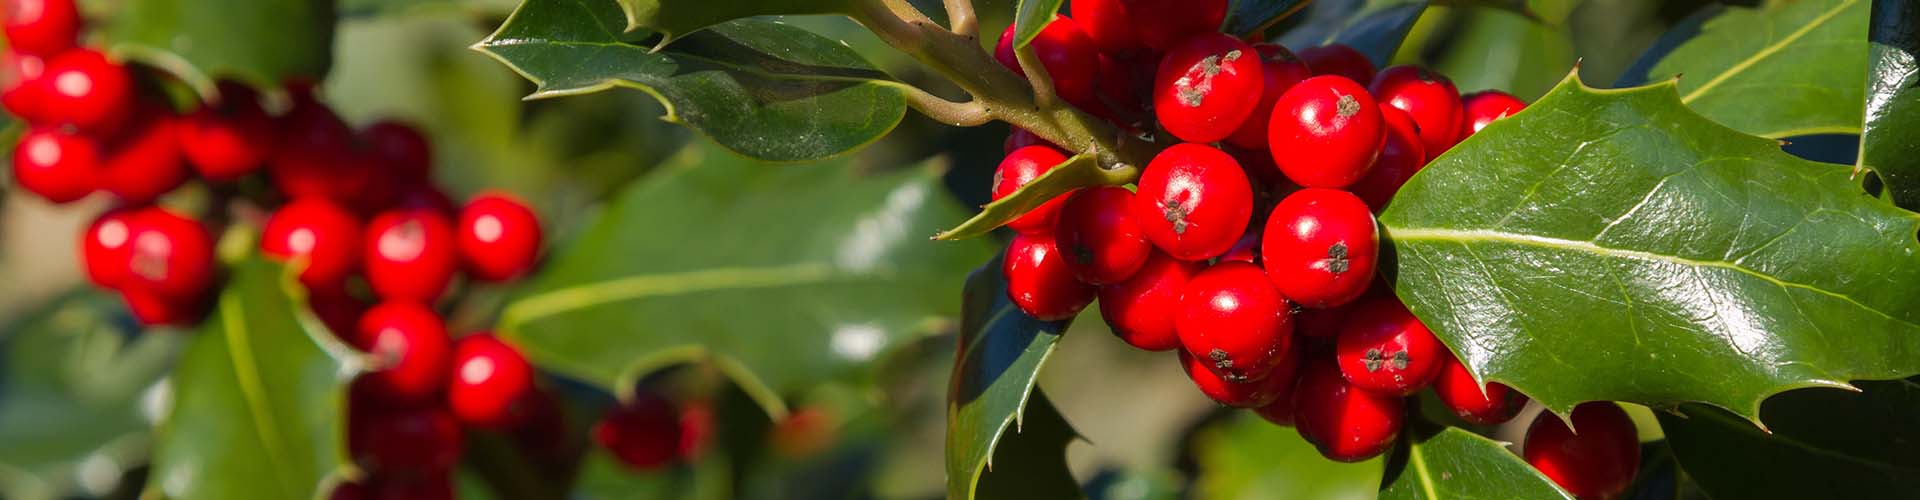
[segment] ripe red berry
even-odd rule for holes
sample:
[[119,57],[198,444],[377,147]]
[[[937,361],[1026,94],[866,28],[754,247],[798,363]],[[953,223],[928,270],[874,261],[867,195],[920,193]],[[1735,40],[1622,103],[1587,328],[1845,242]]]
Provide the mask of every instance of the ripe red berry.
[[[999,201],[1047,172],[1065,162],[1068,158],[1059,151],[1047,146],[1025,146],[1010,152],[996,169],[992,185],[992,198]],[[1054,228],[1057,215],[1067,196],[1063,194],[1042,204],[1007,224],[1011,228],[1020,233],[1030,234],[1051,232]]]
[[178,119],[167,110],[149,107],[137,114],[119,138],[103,146],[103,156],[97,174],[100,187],[129,203],[144,203],[154,200],[178,187],[186,181],[190,172],[180,148],[180,142],[176,133]]
[[1012,126],[1009,135],[1003,142],[1003,154],[1010,154],[1014,151],[1029,146],[1044,146],[1048,148],[1058,150],[1056,146],[1035,134],[1022,128]]
[[1135,31],[1135,24],[1128,12],[1128,2],[1124,0],[1080,0],[1070,4],[1070,12],[1088,37],[1095,42],[1104,54],[1123,58],[1127,58],[1144,53],[1149,50],[1145,43]]
[[25,133],[13,150],[12,160],[14,180],[18,186],[54,203],[65,203],[84,198],[96,188],[96,173],[100,161],[98,148],[94,141],[84,136],[68,133],[56,128],[34,128]]
[[504,281],[521,275],[533,266],[542,242],[542,231],[538,218],[525,204],[512,196],[501,192],[485,192],[475,197],[460,211],[456,242],[463,268],[473,278],[485,281]]
[[1126,211],[1135,194],[1125,188],[1116,186],[1102,186],[1082,190],[1072,195],[1062,208],[1054,234],[1056,243],[1068,267],[1080,281],[1094,286],[1121,282],[1134,274],[1145,262],[1153,248]]
[[1355,303],[1342,306],[1327,308],[1300,308],[1295,311],[1296,332],[1301,339],[1322,344],[1330,344],[1336,339],[1341,328],[1345,324],[1350,312],[1358,305]]
[[243,85],[222,81],[219,101],[206,104],[182,120],[179,129],[179,138],[183,152],[190,163],[202,177],[217,181],[233,180],[251,173],[265,162],[275,146],[275,122],[260,105],[256,93]]
[[337,489],[332,500],[362,499],[367,500],[452,500],[456,498],[453,479],[450,471],[427,471],[401,474],[377,474],[369,478],[366,485],[357,497],[343,497]]
[[1620,407],[1610,402],[1590,402],[1577,405],[1571,415],[1572,429],[1551,413],[1542,412],[1529,428],[1523,448],[1525,460],[1568,492],[1580,498],[1610,498],[1623,492],[1630,484],[1639,466],[1640,450],[1634,423]]
[[1400,109],[1408,113],[1418,127],[1423,146],[1429,160],[1450,148],[1460,137],[1459,127],[1462,122],[1462,103],[1456,87],[1450,80],[1436,72],[1417,66],[1395,66],[1379,72],[1369,89],[1381,105]]
[[204,297],[192,297],[180,298],[168,297],[141,287],[123,287],[119,291],[123,301],[132,315],[139,324],[147,326],[191,326],[205,313],[207,301]]
[[1289,300],[1308,308],[1328,308],[1352,302],[1366,292],[1375,274],[1378,246],[1375,224],[1371,213],[1360,199],[1348,192],[1330,189],[1310,188],[1291,193],[1277,205],[1268,219],[1263,238],[1262,251],[1265,268],[1272,281]]
[[1224,262],[1203,270],[1189,281],[1184,290],[1176,326],[1179,338],[1186,351],[1202,359],[1211,370],[1230,382],[1256,381],[1266,377],[1287,360],[1292,342],[1292,324],[1289,305],[1255,265],[1238,262]]
[[1189,280],[1204,266],[1200,263],[1175,259],[1161,252],[1153,251],[1138,271],[1125,281],[1100,287],[1098,294],[1099,303],[1103,318],[1116,336],[1136,348],[1152,351],[1172,350],[1180,345],[1175,325],[1182,294]]
[[1439,400],[1456,415],[1466,422],[1482,425],[1493,425],[1503,423],[1513,418],[1524,405],[1527,398],[1505,385],[1495,382],[1489,382],[1483,387],[1451,353],[1447,353],[1444,357],[1440,370],[1433,384],[1434,391]]
[[307,300],[309,308],[326,326],[333,335],[344,342],[350,342],[353,336],[357,334],[359,322],[369,308],[367,304],[349,294],[343,287],[338,289],[310,289]]
[[50,121],[56,124],[72,125],[85,132],[104,135],[114,132],[128,117],[133,107],[133,84],[126,68],[110,60],[100,52],[85,48],[76,48],[51,57],[47,62],[43,78],[45,89],[42,111]]
[[1287,386],[1284,390],[1285,394],[1263,406],[1252,408],[1254,412],[1272,424],[1283,426],[1294,426],[1296,421],[1292,391],[1298,384],[1299,377],[1297,373],[1287,378]]
[[385,302],[371,308],[361,317],[356,334],[348,343],[368,353],[376,370],[362,375],[358,383],[371,396],[390,403],[413,403],[431,401],[444,386],[451,364],[450,341],[441,318],[425,306],[410,302]]
[[81,252],[86,273],[91,282],[104,289],[118,288],[128,272],[130,253],[131,221],[134,211],[123,209],[113,209],[99,215],[89,226],[81,238]]
[[[1031,43],[1036,55],[1054,84],[1056,94],[1068,102],[1084,108],[1094,102],[1095,82],[1098,72],[1098,50],[1073,19],[1063,16],[1057,16],[1043,28]],[[1013,44],[1015,26],[1010,25],[1002,33],[995,50],[995,59],[1018,75],[1026,76],[1016,57]]]
[[457,463],[463,449],[462,430],[457,422],[443,410],[432,406],[418,407],[376,406],[353,401],[348,426],[348,443],[351,454],[365,468],[384,477],[401,475],[428,474],[450,470]]
[[631,468],[643,471],[656,470],[676,459],[680,438],[679,415],[672,402],[657,394],[643,390],[637,392],[628,400],[607,412],[592,430],[593,440]]
[[308,197],[299,199],[280,208],[268,220],[263,229],[261,248],[266,255],[286,260],[303,257],[305,261],[299,279],[310,289],[337,289],[361,262],[362,229],[358,221],[351,213],[325,198]]
[[1290,393],[1296,381],[1297,356],[1290,352],[1281,356],[1283,361],[1265,377],[1255,381],[1233,382],[1212,371],[1207,362],[1183,350],[1178,353],[1182,369],[1203,393],[1221,405],[1239,408],[1261,408],[1283,399],[1290,399]]
[[1101,54],[1096,92],[1096,101],[1087,111],[1103,118],[1121,128],[1128,133],[1136,133],[1144,121],[1149,118],[1147,97],[1150,92],[1153,75],[1149,66]]
[[391,120],[373,123],[360,132],[360,138],[374,159],[381,165],[388,168],[381,171],[386,175],[395,176],[404,182],[423,182],[429,180],[432,166],[432,153],[431,144],[421,131],[409,124]]
[[30,124],[40,124],[48,121],[44,108],[47,89],[44,77],[46,66],[44,57],[8,49],[0,52],[0,106]]
[[1430,384],[1438,374],[1448,352],[1446,347],[1393,296],[1383,295],[1358,304],[1350,313],[1336,340],[1336,360],[1347,379],[1356,387],[1368,391],[1397,396],[1411,395]]
[[1348,188],[1370,207],[1377,212],[1383,210],[1400,187],[1406,183],[1426,162],[1426,155],[1418,134],[1418,127],[1406,113],[1396,108],[1382,106],[1381,113],[1387,129],[1387,136],[1375,164],[1362,179]]
[[35,54],[54,54],[74,47],[82,22],[74,0],[5,0],[3,13],[4,31],[8,44],[12,49]]
[[815,456],[827,450],[834,442],[838,436],[836,417],[828,410],[821,406],[816,405],[798,408],[779,421],[775,422],[767,437],[769,447],[776,456],[793,459]]
[[1225,17],[1229,0],[1133,0],[1125,2],[1128,14],[1140,39],[1155,50],[1165,51],[1195,35],[1218,31]]
[[461,338],[454,346],[452,379],[448,387],[448,407],[461,422],[471,426],[499,429],[509,428],[528,421],[534,406],[535,389],[532,366],[518,350],[488,332]]
[[154,294],[166,301],[178,304],[195,301],[211,288],[213,277],[214,258],[212,237],[200,222],[160,208],[146,208],[129,215],[128,272],[120,285],[122,290],[137,289]]
[[327,197],[353,208],[356,194],[341,187],[359,181],[349,178],[362,174],[355,162],[355,146],[351,128],[328,108],[308,95],[296,95],[292,109],[278,119],[279,140],[268,161],[267,168],[277,189],[289,197]]
[[703,454],[712,440],[715,425],[712,404],[704,401],[693,401],[683,406],[679,421],[681,432],[681,437],[678,447],[678,455],[688,460],[697,459]]
[[1260,54],[1244,41],[1222,33],[1202,33],[1194,36],[1169,49],[1160,61],[1153,86],[1153,100],[1155,115],[1168,132],[1184,141],[1202,143],[1219,141],[1228,137],[1249,118],[1260,102],[1265,82]]
[[1015,235],[1009,246],[1002,268],[1007,284],[1007,292],[1011,300],[1027,314],[1037,319],[1050,321],[1072,318],[1093,300],[1096,292],[1095,287],[1083,283],[1074,277],[1066,262],[1067,257],[1057,250],[1053,234],[1023,234]]
[[1226,141],[1233,145],[1252,150],[1267,151],[1268,132],[1272,110],[1279,97],[1295,85],[1313,76],[1308,66],[1289,50],[1277,44],[1259,44],[1254,46],[1261,56],[1264,83],[1260,98],[1248,116]]
[[1283,94],[1275,104],[1271,117],[1268,142],[1275,163],[1290,180],[1304,187],[1341,188],[1360,180],[1375,162],[1386,132],[1377,104],[1362,87],[1350,80],[1336,76],[1317,76],[1299,83]]
[[381,298],[392,301],[411,301],[430,304],[437,299],[452,278],[457,264],[453,229],[445,216],[435,211],[416,209],[397,209],[380,214],[367,225],[365,240],[365,271],[372,288]]
[[1350,384],[1331,360],[1314,360],[1305,365],[1293,393],[1294,424],[1301,436],[1314,445],[1327,458],[1344,462],[1356,462],[1377,456],[1387,450],[1397,437],[1406,417],[1403,398],[1364,391]]
[[1341,44],[1333,44],[1328,46],[1313,47],[1298,51],[1298,55],[1313,71],[1314,75],[1335,75],[1347,78],[1364,86],[1374,81],[1376,69],[1372,62],[1363,54],[1349,46]]
[[1527,103],[1512,95],[1496,90],[1485,90],[1468,95],[1463,98],[1463,120],[1459,128],[1459,141],[1478,132],[1493,121],[1510,116],[1524,109]]
[[1138,188],[1130,213],[1143,232],[1154,245],[1172,256],[1184,260],[1204,260],[1227,252],[1244,232],[1252,215],[1252,190],[1243,171],[1233,158],[1220,150],[1202,145],[1187,143],[1170,147],[1158,154],[1145,169],[1138,181]]

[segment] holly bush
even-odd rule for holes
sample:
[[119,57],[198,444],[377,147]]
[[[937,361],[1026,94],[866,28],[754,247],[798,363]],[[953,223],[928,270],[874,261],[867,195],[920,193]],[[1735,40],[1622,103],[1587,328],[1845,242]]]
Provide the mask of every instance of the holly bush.
[[0,98],[13,173],[0,188],[0,498],[1452,498],[1906,498],[1920,492],[1920,256],[1920,5],[1902,0],[1011,0],[1,0]]

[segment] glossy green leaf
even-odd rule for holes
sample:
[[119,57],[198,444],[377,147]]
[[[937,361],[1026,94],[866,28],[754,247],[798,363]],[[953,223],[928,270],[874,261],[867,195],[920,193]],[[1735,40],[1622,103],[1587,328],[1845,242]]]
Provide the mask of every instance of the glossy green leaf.
[[1064,0],[1019,0],[1015,15],[1016,48],[1024,48],[1036,38],[1044,27],[1053,20],[1062,7]]
[[1660,39],[1621,79],[1622,87],[1678,77],[1681,101],[1712,120],[1750,134],[1774,138],[1823,133],[1860,133],[1868,51],[1867,39],[1870,0],[1805,0],[1772,2],[1762,8],[1714,6],[1682,23]]
[[1565,29],[1532,20],[1509,11],[1490,9],[1474,9],[1459,12],[1459,35],[1449,40],[1446,53],[1434,64],[1435,69],[1451,78],[1462,94],[1490,88],[1505,91],[1527,100],[1535,99],[1554,87],[1574,66],[1576,59],[1573,44]]
[[1390,463],[1380,488],[1379,498],[1386,500],[1503,499],[1574,499],[1501,443],[1459,428],[1412,424],[1411,428],[1395,452],[1395,460]]
[[1920,5],[1904,1],[1874,1],[1869,34],[1871,50],[1864,128],[1861,139],[1860,166],[1878,172],[1890,190],[1896,203],[1909,209],[1920,210],[1920,29]]
[[1477,373],[1565,413],[1582,400],[1618,400],[1661,406],[1688,401],[1711,403],[1757,419],[1761,399],[1784,390],[1817,386],[1844,387],[1848,380],[1898,378],[1920,372],[1920,290],[1920,216],[1866,195],[1848,166],[1808,162],[1781,152],[1775,142],[1719,126],[1680,104],[1671,81],[1633,89],[1595,90],[1571,78],[1519,114],[1494,123],[1430,164],[1401,190],[1381,218],[1388,241],[1386,271],[1402,300]]
[[531,99],[596,92],[615,87],[635,88],[656,97],[666,108],[665,120],[685,124],[725,147],[746,156],[773,161],[798,161],[832,156],[864,146],[890,131],[905,115],[904,96],[887,76],[843,44],[782,23],[753,19],[732,20],[688,35],[657,51],[635,43],[648,38],[642,34],[626,34],[616,22],[620,15],[614,0],[527,0],[496,32],[475,46],[539,85]]
[[1141,168],[1129,166],[1113,169],[1102,168],[1093,155],[1081,154],[1070,158],[1064,163],[1051,169],[1007,196],[989,203],[977,214],[956,226],[940,232],[933,237],[937,240],[963,240],[984,235],[1059,196],[1084,187],[1125,184],[1137,179]]
[[1370,0],[1338,2],[1330,1],[1316,2],[1313,7],[1308,9],[1301,25],[1280,37],[1279,42],[1288,47],[1298,49],[1335,43],[1348,45],[1363,53],[1378,67],[1386,67],[1428,5],[1425,0],[1407,1]]
[[962,283],[962,270],[989,254],[985,243],[932,244],[923,236],[964,216],[961,208],[945,196],[939,169],[929,164],[861,177],[845,161],[775,169],[708,148],[689,148],[652,175],[628,188],[576,241],[561,249],[506,307],[501,318],[501,333],[541,366],[620,392],[640,374],[668,363],[711,358],[769,410],[782,411],[779,396],[833,378],[858,374],[866,362],[932,327],[937,318],[958,312],[950,293]]
[[675,0],[617,0],[627,20],[627,30],[646,29],[665,34],[670,40],[685,36],[690,33],[732,20],[756,16],[822,14],[847,11],[853,0],[765,0],[743,1]]
[[347,466],[344,439],[344,385],[352,375],[344,360],[353,356],[315,318],[302,319],[300,300],[289,292],[299,287],[282,266],[254,256],[230,268],[230,280],[217,298],[217,304],[185,348],[171,379],[173,398],[170,409],[156,435],[151,484],[170,498],[255,500],[265,498],[312,498],[324,479]]
[[1312,4],[1313,0],[1234,0],[1228,11],[1222,31],[1243,37],[1253,35],[1286,19]]
[[1293,428],[1274,425],[1249,412],[1238,412],[1217,423],[1203,427],[1196,432],[1192,450],[1199,474],[1195,479],[1194,498],[1212,500],[1301,499],[1331,500],[1372,500],[1381,483],[1384,459],[1377,458],[1358,463],[1342,463],[1326,459]]
[[1859,383],[1860,393],[1819,389],[1791,391],[1768,400],[1761,411],[1769,427],[1764,431],[1725,411],[1699,405],[1682,405],[1677,414],[1661,413],[1659,418],[1682,468],[1710,494],[1717,498],[1761,499],[1822,498],[1909,498],[1920,493],[1920,455],[1912,452],[1920,443],[1920,383],[1910,379]]
[[229,78],[245,81],[262,88],[277,88],[285,81],[302,79],[315,82],[325,75],[331,62],[334,24],[334,2],[327,0],[127,0],[103,29],[110,49],[164,69],[182,78],[204,95],[214,94],[214,79]]
[[[965,283],[959,338],[960,349],[956,354],[947,397],[946,463],[947,495],[950,499],[1001,498],[979,493],[989,488],[984,477],[992,477],[995,485],[1026,484],[1036,488],[1036,494],[1060,491],[1054,487],[1060,480],[1052,467],[1006,465],[983,477],[995,458],[1014,464],[1024,464],[1041,458],[998,454],[995,447],[1007,441],[1012,448],[1033,452],[1034,447],[1055,445],[1053,432],[1058,415],[1044,397],[1032,399],[1039,371],[1070,321],[1043,322],[1026,315],[1008,299],[999,255],[973,271]],[[1019,434],[1030,423],[1036,427],[1032,441]],[[1041,495],[1036,498],[1063,498]]]
[[1079,437],[1044,392],[1036,388],[1032,396],[1011,426],[1006,428],[992,450],[992,456],[968,496],[959,498],[1054,500],[1084,497],[1066,462],[1066,447]]

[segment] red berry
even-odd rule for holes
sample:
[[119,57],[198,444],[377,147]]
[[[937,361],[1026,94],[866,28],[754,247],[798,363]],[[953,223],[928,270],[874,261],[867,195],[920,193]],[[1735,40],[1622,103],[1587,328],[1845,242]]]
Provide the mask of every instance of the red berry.
[[36,54],[54,54],[73,47],[82,23],[74,0],[5,0],[4,5],[4,34],[11,49]]
[[1371,92],[1381,105],[1405,110],[1417,125],[1424,149],[1429,160],[1448,150],[1460,137],[1459,127],[1462,122],[1462,103],[1456,87],[1450,80],[1436,72],[1417,66],[1395,66],[1380,72],[1370,86]]
[[353,346],[368,353],[376,370],[362,375],[360,382],[369,395],[390,403],[413,403],[429,401],[439,394],[446,381],[451,366],[450,341],[441,318],[425,306],[410,302],[385,302],[371,308],[361,317],[356,334],[350,341]]
[[1183,370],[1202,392],[1221,405],[1240,408],[1261,408],[1283,399],[1289,399],[1292,388],[1296,381],[1297,357],[1290,353],[1281,356],[1283,361],[1266,376],[1258,380],[1245,382],[1233,382],[1212,371],[1207,362],[1183,350],[1177,353]]
[[525,204],[512,196],[501,192],[487,192],[474,197],[460,212],[457,239],[457,246],[463,267],[471,277],[485,281],[504,281],[521,275],[533,266],[542,241],[542,231],[537,217]]
[[1350,313],[1336,340],[1336,360],[1347,379],[1357,388],[1386,395],[1403,396],[1410,395],[1432,383],[1448,354],[1446,347],[1393,296],[1383,295],[1358,304]]
[[1524,109],[1526,103],[1515,96],[1496,90],[1486,90],[1468,95],[1463,98],[1463,120],[1459,128],[1459,140],[1463,140],[1467,137],[1478,132],[1493,121],[1510,116]]
[[49,121],[44,109],[47,88],[44,76],[46,69],[45,59],[40,56],[9,50],[0,51],[0,106],[32,125]]
[[212,238],[200,222],[160,208],[146,208],[129,215],[128,272],[120,285],[122,290],[135,289],[152,293],[165,300],[176,304],[194,302],[212,287],[214,260]]
[[1101,285],[1121,282],[1131,276],[1144,264],[1153,248],[1127,213],[1134,194],[1125,188],[1116,186],[1103,186],[1080,190],[1063,205],[1055,232],[1056,244],[1065,257],[1066,264],[1076,277],[1086,284]]
[[101,188],[130,203],[144,203],[154,200],[186,182],[190,172],[181,151],[177,128],[178,118],[162,108],[148,107],[134,117],[129,128],[115,141],[104,146],[101,165],[97,173]]
[[1248,232],[1239,239],[1231,249],[1217,258],[1215,262],[1242,262],[1257,265],[1261,265],[1259,250],[1260,238],[1260,232]]
[[631,399],[608,411],[592,430],[594,440],[630,468],[645,471],[659,469],[676,459],[680,438],[679,415],[672,402],[659,395],[644,390],[635,393]]
[[461,338],[454,346],[452,379],[448,387],[449,408],[458,419],[467,425],[498,429],[508,428],[527,421],[533,408],[535,390],[532,366],[518,350],[488,332]]
[[1147,238],[1163,251],[1176,258],[1196,261],[1211,258],[1228,251],[1244,232],[1252,215],[1252,190],[1243,171],[1233,158],[1220,150],[1202,145],[1187,143],[1170,147],[1158,154],[1145,169],[1138,181],[1138,188],[1130,213]]
[[114,209],[101,214],[89,225],[81,239],[81,252],[89,280],[101,288],[112,289],[119,287],[129,270],[131,230],[134,211],[123,209]]
[[1261,56],[1264,83],[1260,98],[1251,113],[1227,139],[1229,143],[1244,148],[1263,151],[1267,150],[1268,130],[1273,107],[1281,95],[1298,83],[1313,76],[1307,65],[1284,47],[1274,44],[1259,44],[1254,46]]
[[1091,40],[1095,42],[1103,53],[1122,58],[1129,58],[1149,50],[1145,43],[1135,31],[1135,24],[1128,12],[1128,2],[1124,0],[1080,0],[1070,4],[1070,13]]
[[1317,76],[1299,83],[1282,95],[1275,104],[1269,127],[1269,147],[1276,165],[1290,180],[1304,187],[1341,188],[1358,181],[1374,163],[1384,140],[1386,131],[1377,104],[1362,87],[1350,80],[1336,76]]
[[1328,46],[1313,47],[1298,51],[1298,55],[1313,71],[1314,75],[1335,75],[1344,77],[1365,86],[1374,80],[1376,69],[1372,62],[1363,54],[1349,46],[1341,44],[1333,44]]
[[1153,76],[1151,72],[1140,69],[1149,67],[1101,54],[1096,92],[1096,102],[1088,111],[1107,120],[1130,133],[1139,130],[1138,125],[1148,117],[1147,103],[1143,97],[1149,93]]
[[1405,419],[1404,400],[1399,397],[1382,395],[1358,389],[1342,377],[1340,370],[1331,360],[1314,360],[1305,365],[1293,393],[1294,425],[1303,438],[1314,445],[1327,458],[1344,462],[1356,462],[1377,456],[1386,451],[1397,437]]
[[689,460],[697,459],[704,453],[712,439],[715,425],[713,409],[710,403],[698,401],[684,405],[679,421],[681,432],[681,437],[678,447],[678,455]]
[[452,500],[456,498],[452,476],[449,471],[432,471],[424,473],[392,474],[377,475],[369,479],[363,498],[367,500]]
[[1226,15],[1228,0],[1123,0],[1126,4],[1128,14],[1140,39],[1155,50],[1168,50],[1192,36],[1218,31]]
[[1003,154],[1009,154],[1016,150],[1029,146],[1044,146],[1051,149],[1058,149],[1056,146],[1035,134],[1022,128],[1012,126],[1009,135],[1003,142]]
[[1387,136],[1375,164],[1362,179],[1348,188],[1362,199],[1366,204],[1377,212],[1383,210],[1400,187],[1406,183],[1426,162],[1425,151],[1418,135],[1418,127],[1406,113],[1396,108],[1382,106],[1381,113],[1387,128]]
[[1300,308],[1295,313],[1296,331],[1299,337],[1305,340],[1325,344],[1330,344],[1336,339],[1341,328],[1345,323],[1350,313],[1357,304],[1349,304],[1330,308]]
[[1103,318],[1116,336],[1136,348],[1152,351],[1172,350],[1180,345],[1175,325],[1181,297],[1187,283],[1204,266],[1200,263],[1175,259],[1154,250],[1138,271],[1125,281],[1100,287],[1098,294],[1099,303]]
[[260,105],[256,94],[249,87],[222,81],[220,100],[203,106],[184,118],[179,128],[179,139],[185,156],[202,177],[217,181],[233,180],[251,173],[265,162],[274,148],[276,124]]
[[1186,351],[1205,361],[1210,370],[1229,381],[1242,382],[1259,380],[1268,376],[1288,359],[1293,327],[1287,302],[1255,265],[1237,262],[1224,262],[1203,270],[1189,281],[1184,290],[1176,323],[1179,338]]
[[1053,236],[1049,234],[1023,234],[1015,235],[1009,246],[1002,269],[1007,283],[1007,292],[1011,300],[1027,314],[1037,319],[1050,321],[1072,318],[1091,302],[1097,290],[1075,278],[1066,261],[1066,257],[1057,250]]
[[13,174],[17,186],[55,203],[66,203],[83,198],[96,188],[96,173],[100,161],[98,148],[93,140],[55,128],[34,128],[23,135],[13,151]]
[[98,134],[111,134],[128,118],[133,106],[133,84],[126,68],[110,60],[100,52],[85,48],[76,48],[51,57],[47,62],[43,79],[46,92],[42,110],[51,123],[72,125],[86,132]]
[[[1046,146],[1026,146],[1012,151],[998,166],[993,179],[992,194],[993,200],[1000,200],[1066,161],[1067,157],[1057,150]],[[1058,210],[1068,196],[1063,194],[1042,204],[1010,222],[1006,225],[1020,233],[1047,233],[1053,231]]]
[[394,210],[423,210],[451,217],[457,216],[458,211],[451,198],[438,188],[428,183],[416,183],[411,185],[401,186],[395,200],[385,205],[389,206]]
[[1255,413],[1272,424],[1283,426],[1293,426],[1296,422],[1293,398],[1291,393],[1294,387],[1297,387],[1298,375],[1287,377],[1287,384],[1286,393],[1265,405],[1253,409]]
[[349,341],[357,333],[359,322],[370,307],[341,288],[332,290],[324,289],[310,290],[307,301],[310,309],[327,327],[333,335],[343,341]]
[[1571,415],[1572,429],[1551,413],[1542,412],[1529,428],[1523,448],[1525,460],[1568,492],[1580,498],[1610,498],[1623,492],[1629,487],[1639,466],[1640,450],[1634,423],[1619,406],[1608,402],[1590,402],[1577,405]]
[[790,459],[804,458],[817,455],[829,448],[838,436],[837,423],[834,416],[826,409],[820,406],[809,406],[796,409],[775,423],[768,436],[768,447],[778,456]]
[[[1043,28],[1030,44],[1054,85],[1056,94],[1066,101],[1084,108],[1094,102],[1095,80],[1098,73],[1098,50],[1074,20],[1064,16],[1057,16]],[[1020,76],[1026,76],[1016,57],[1013,44],[1015,26],[1009,25],[1002,33],[995,50],[995,59]]]
[[147,289],[138,287],[125,287],[119,290],[123,301],[137,322],[147,326],[190,326],[202,316],[206,308],[206,300],[202,297],[175,298],[165,296]]
[[1222,33],[1205,33],[1196,35],[1171,48],[1160,60],[1153,86],[1153,103],[1156,117],[1167,131],[1183,141],[1199,143],[1215,142],[1227,138],[1248,119],[1260,102],[1265,81],[1260,54],[1244,41]]
[[384,175],[395,176],[406,182],[421,182],[429,180],[432,164],[431,144],[420,130],[403,122],[388,120],[374,123],[361,131],[360,138],[376,161],[389,169],[382,169]]
[[1493,425],[1503,423],[1513,418],[1524,405],[1527,398],[1505,385],[1495,382],[1489,382],[1483,387],[1451,353],[1446,353],[1433,385],[1434,391],[1440,401],[1465,422],[1482,425]]
[[276,188],[289,197],[328,197],[352,208],[357,193],[348,192],[339,186],[357,182],[348,178],[364,173],[354,164],[355,148],[352,131],[342,120],[323,104],[307,96],[296,96],[292,109],[278,119],[279,140],[269,159],[267,167]]
[[348,443],[352,456],[364,467],[383,477],[412,474],[430,474],[449,470],[457,463],[463,449],[462,430],[457,422],[443,410],[433,407],[379,407],[354,400],[348,424]]
[[1267,221],[1262,244],[1262,255],[1267,273],[1287,298],[1307,308],[1328,308],[1352,302],[1366,292],[1375,274],[1378,246],[1374,219],[1364,203],[1351,193],[1331,189],[1309,188],[1290,194],[1277,205]]
[[453,229],[445,216],[434,211],[418,209],[397,209],[380,214],[367,225],[365,273],[376,294],[386,300],[431,303],[442,293],[456,270],[456,255]]
[[299,199],[280,208],[268,220],[263,230],[261,248],[266,255],[284,260],[300,257],[305,259],[299,278],[310,289],[337,289],[361,262],[360,252],[363,247],[361,225],[352,214],[325,198],[308,197]]

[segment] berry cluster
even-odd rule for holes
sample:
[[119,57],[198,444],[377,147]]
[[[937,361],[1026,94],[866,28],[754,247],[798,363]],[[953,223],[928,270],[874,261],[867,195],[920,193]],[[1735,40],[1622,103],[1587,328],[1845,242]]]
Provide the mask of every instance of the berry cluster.
[[[1482,386],[1385,286],[1375,286],[1378,243],[1374,214],[1425,164],[1493,121],[1523,109],[1520,99],[1494,90],[1461,96],[1448,78],[1416,65],[1377,70],[1353,48],[1334,44],[1293,52],[1279,45],[1246,41],[1217,31],[1227,6],[1225,0],[1080,0],[1072,3],[1072,17],[1056,17],[1033,42],[1033,49],[1064,100],[1128,130],[1179,139],[1150,160],[1133,189],[1115,186],[1086,188],[1059,196],[1007,224],[1015,231],[1003,267],[1011,300],[1035,319],[1069,319],[1098,297],[1102,315],[1118,337],[1141,350],[1177,350],[1183,368],[1205,394],[1222,404],[1252,409],[1272,422],[1294,426],[1328,458],[1352,462],[1379,455],[1393,443],[1406,416],[1405,398],[1431,385],[1444,404],[1469,423],[1490,424],[1512,419],[1525,398],[1497,382]],[[995,199],[1007,196],[1067,159],[1064,152],[1028,131],[1015,129],[992,186]],[[1010,28],[999,41],[998,60],[1018,73]]]

